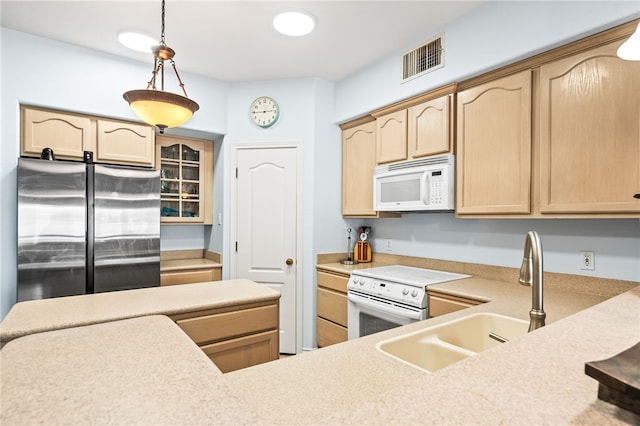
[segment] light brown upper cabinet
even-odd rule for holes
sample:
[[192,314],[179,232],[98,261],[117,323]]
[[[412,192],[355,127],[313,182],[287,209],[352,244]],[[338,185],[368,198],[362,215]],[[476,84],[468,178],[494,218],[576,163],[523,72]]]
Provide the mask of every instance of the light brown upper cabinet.
[[456,83],[451,84],[426,92],[417,96],[375,111],[370,114],[376,118],[376,159],[379,164],[415,159],[427,156],[453,152],[454,119],[455,97]]
[[403,160],[407,160],[407,110],[403,109],[377,117],[376,122],[376,155],[377,163],[380,164]]
[[43,149],[47,147],[53,149],[56,158],[68,160],[82,160],[84,151],[93,150],[95,143],[95,137],[92,131],[91,117],[68,113],[21,106],[21,156],[39,157]]
[[342,135],[342,212],[343,216],[364,217],[378,217],[378,212],[373,210],[373,177],[376,164],[376,121],[370,121],[353,127],[343,128]]
[[421,157],[451,152],[451,144],[453,131],[452,127],[453,121],[451,115],[454,95],[450,94],[413,106],[408,109],[407,141],[408,151],[408,156],[413,159]]
[[161,174],[161,223],[186,224],[190,223],[203,224],[213,224],[213,141],[168,135],[157,135],[156,140],[156,161]]
[[457,191],[456,208],[457,214],[525,214],[530,212],[531,163],[532,147],[531,131],[532,75],[530,69],[477,86],[458,93],[457,108],[456,187]]
[[108,119],[80,114],[21,105],[21,156],[32,157],[39,157],[44,148],[52,148],[57,159],[82,161],[84,151],[93,151],[94,161],[104,163],[154,167],[154,152],[155,136],[153,127],[138,123]]
[[621,40],[540,66],[540,213],[640,213],[640,200],[632,197],[640,191],[640,62],[622,60],[615,55]]
[[147,125],[103,119],[97,119],[97,151],[94,159],[97,161],[118,164],[126,164],[146,166],[153,166],[155,154],[155,135],[154,128]]

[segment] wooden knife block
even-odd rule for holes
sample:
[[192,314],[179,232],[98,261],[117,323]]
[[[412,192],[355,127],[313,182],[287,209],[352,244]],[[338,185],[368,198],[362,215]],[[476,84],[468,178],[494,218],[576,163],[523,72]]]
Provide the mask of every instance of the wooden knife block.
[[355,244],[354,251],[354,259],[358,262],[366,263],[372,261],[372,255],[371,248],[369,243],[365,241],[359,241]]

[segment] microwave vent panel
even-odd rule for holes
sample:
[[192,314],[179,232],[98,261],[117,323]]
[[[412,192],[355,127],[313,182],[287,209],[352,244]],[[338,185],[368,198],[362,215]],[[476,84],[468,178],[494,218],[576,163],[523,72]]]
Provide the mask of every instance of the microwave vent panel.
[[424,74],[438,69],[444,67],[444,60],[443,35],[441,35],[404,54],[402,58],[402,72],[403,70],[402,82],[405,82]]
[[374,174],[378,174],[396,170],[420,167],[424,166],[445,164],[448,165],[454,165],[454,154],[446,154],[442,155],[422,158],[420,159],[401,162],[400,163],[388,164],[375,167]]

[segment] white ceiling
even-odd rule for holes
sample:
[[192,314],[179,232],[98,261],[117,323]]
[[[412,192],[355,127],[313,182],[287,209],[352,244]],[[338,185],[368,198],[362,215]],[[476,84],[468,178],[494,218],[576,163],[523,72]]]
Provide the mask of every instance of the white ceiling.
[[[306,1],[286,2],[264,1],[166,0],[165,42],[176,51],[175,61],[179,72],[190,72],[222,81],[233,82],[314,77],[337,81],[401,48],[411,48],[441,31],[444,25],[480,5],[484,1],[362,1]],[[148,63],[152,67],[152,55],[130,51],[119,44],[117,34],[123,30],[139,30],[159,38],[161,22],[161,0],[70,1],[0,0],[0,23],[4,27],[69,43]],[[273,29],[271,22],[277,12],[289,8],[303,9],[314,15],[317,21],[316,31],[304,37],[282,36]]]

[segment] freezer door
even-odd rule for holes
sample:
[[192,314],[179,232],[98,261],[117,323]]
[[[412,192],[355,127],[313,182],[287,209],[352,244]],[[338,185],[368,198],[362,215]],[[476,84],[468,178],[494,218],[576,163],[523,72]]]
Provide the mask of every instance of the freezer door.
[[86,262],[86,198],[86,176],[84,164],[19,158],[17,171],[18,215],[17,221],[18,229],[17,302],[22,301],[80,294],[85,294]]
[[94,165],[94,184],[93,257],[94,263],[93,292],[101,292],[159,286],[160,280],[160,184],[159,171],[147,169],[136,169],[114,166]]

